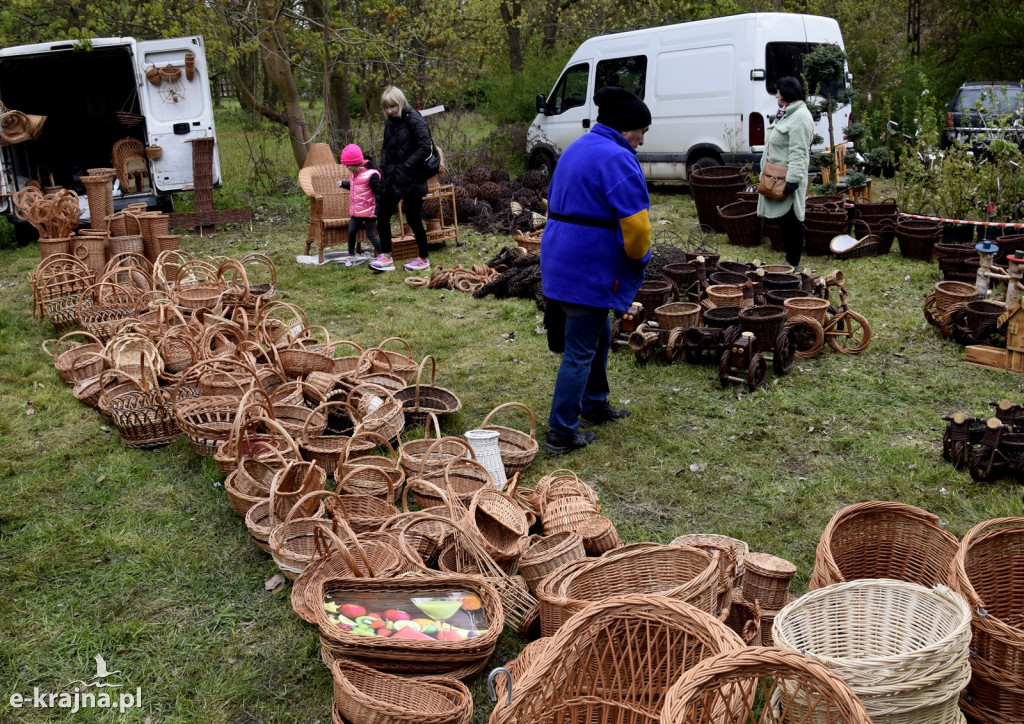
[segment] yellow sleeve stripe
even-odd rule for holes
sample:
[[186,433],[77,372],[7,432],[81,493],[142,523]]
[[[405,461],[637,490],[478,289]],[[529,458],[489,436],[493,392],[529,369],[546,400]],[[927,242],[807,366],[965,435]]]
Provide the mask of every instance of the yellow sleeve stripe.
[[637,213],[620,219],[619,223],[623,234],[625,254],[630,258],[638,260],[644,257],[650,248],[651,240],[651,227],[648,210],[644,209]]

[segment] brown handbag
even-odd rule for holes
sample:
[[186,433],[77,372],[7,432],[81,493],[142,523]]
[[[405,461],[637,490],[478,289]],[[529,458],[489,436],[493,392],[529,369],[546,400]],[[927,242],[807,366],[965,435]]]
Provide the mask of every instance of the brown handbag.
[[769,163],[765,163],[762,172],[757,189],[758,193],[769,198],[780,200],[785,197],[786,176],[788,172],[788,168],[779,164]]

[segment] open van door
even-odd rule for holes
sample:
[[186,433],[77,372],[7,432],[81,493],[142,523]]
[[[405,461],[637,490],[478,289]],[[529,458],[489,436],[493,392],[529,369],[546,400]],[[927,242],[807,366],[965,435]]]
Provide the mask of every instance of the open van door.
[[[187,37],[137,42],[136,73],[138,80],[140,109],[145,118],[148,144],[162,147],[162,157],[151,162],[151,179],[155,190],[159,192],[179,191],[191,187],[193,182],[191,138],[215,137],[214,119],[210,83],[202,36]],[[181,70],[180,77],[172,82],[163,77],[158,86],[147,79],[146,70],[152,68],[162,69],[169,65]],[[221,180],[220,166],[215,142],[213,162],[213,184],[219,187]],[[191,80],[186,75],[186,54],[190,51],[194,56],[194,69]]]

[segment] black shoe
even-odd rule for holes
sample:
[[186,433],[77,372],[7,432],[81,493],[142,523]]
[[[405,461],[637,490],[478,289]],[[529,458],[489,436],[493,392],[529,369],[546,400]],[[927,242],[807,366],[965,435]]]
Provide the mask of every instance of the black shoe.
[[580,424],[585,427],[600,425],[606,422],[627,418],[631,415],[631,411],[625,408],[614,408],[606,402],[604,406],[588,412],[583,413],[580,418]]
[[551,455],[559,455],[581,449],[593,442],[596,438],[596,433],[588,431],[586,432],[578,432],[572,436],[568,436],[556,435],[548,432],[544,446],[544,451]]

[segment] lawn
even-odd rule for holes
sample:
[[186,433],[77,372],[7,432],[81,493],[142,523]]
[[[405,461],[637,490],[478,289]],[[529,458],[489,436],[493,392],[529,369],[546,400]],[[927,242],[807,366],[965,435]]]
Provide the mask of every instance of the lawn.
[[[0,252],[0,556],[5,584],[0,595],[0,680],[7,682],[0,706],[0,721],[299,722],[330,721],[331,677],[320,660],[318,634],[291,611],[287,589],[272,594],[263,587],[277,566],[251,542],[244,523],[229,507],[216,466],[195,454],[184,440],[153,452],[126,450],[107,419],[76,401],[39,345],[55,334],[49,323],[33,321],[27,276],[39,259],[32,246]],[[818,538],[834,511],[850,503],[872,499],[902,501],[934,512],[959,536],[980,520],[1021,513],[1020,484],[1007,480],[980,485],[943,462],[939,454],[943,415],[959,410],[987,416],[991,400],[1024,401],[1019,376],[962,365],[963,350],[925,322],[921,304],[940,276],[936,265],[904,259],[895,251],[885,258],[807,261],[821,273],[840,267],[846,275],[851,307],[868,317],[875,333],[870,348],[858,357],[826,351],[750,395],[742,386],[720,387],[715,366],[637,364],[628,352],[613,353],[610,365],[613,403],[633,409],[631,419],[601,428],[594,446],[558,459],[541,454],[523,476],[526,486],[556,468],[569,467],[594,487],[623,539],[666,541],[686,532],[722,533],[748,541],[750,548],[783,556],[799,566],[794,592],[806,591]],[[298,305],[335,337],[369,347],[394,334],[408,340],[416,356],[434,355],[440,385],[459,395],[464,407],[444,425],[454,435],[474,427],[495,406],[514,399],[530,406],[542,437],[558,358],[548,353],[540,315],[530,300],[474,299],[466,293],[409,287],[402,272],[375,276],[365,268],[299,266],[308,211],[273,138],[261,146],[273,188],[255,198],[253,227],[232,227],[207,238],[184,237],[182,247],[202,256],[266,252],[276,265],[280,298]],[[86,710],[72,716],[55,709],[11,708],[10,695],[66,691],[73,681],[91,676],[99,654],[126,690],[141,690],[141,707],[129,712]],[[656,228],[686,233],[695,224],[694,206],[684,186],[654,185],[652,199]],[[225,182],[218,206],[243,201],[244,124],[222,121]],[[463,247],[451,246],[431,256],[434,265],[478,264],[512,241],[462,228]],[[767,246],[752,252],[722,242],[723,259],[781,261]],[[491,663],[502,665],[525,643],[506,633]],[[490,709],[481,679],[472,683],[480,722]]]

